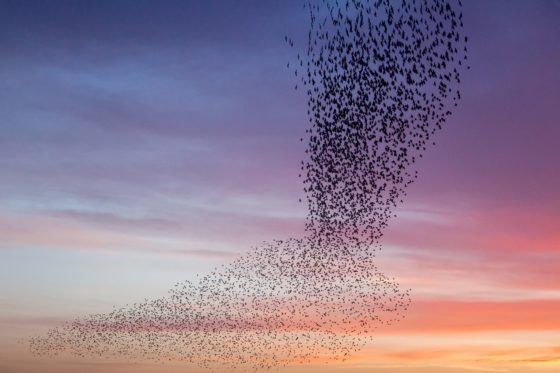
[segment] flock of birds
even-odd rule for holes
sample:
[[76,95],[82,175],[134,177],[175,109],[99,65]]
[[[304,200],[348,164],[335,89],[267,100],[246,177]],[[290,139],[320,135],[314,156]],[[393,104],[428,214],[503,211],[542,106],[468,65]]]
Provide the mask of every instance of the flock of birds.
[[[461,0],[318,0],[306,3],[304,8],[310,13],[310,26],[304,53],[290,66],[307,93],[309,122],[307,155],[301,166],[308,208],[305,236],[264,243],[232,262],[192,282],[178,283],[166,296],[78,319],[52,329],[46,335],[30,339],[30,349],[37,355],[68,353],[80,356],[109,356],[163,360],[184,360],[210,369],[247,367],[261,369],[321,360],[344,360],[370,340],[378,326],[395,322],[403,318],[410,302],[409,291],[400,289],[396,282],[379,271],[374,261],[385,227],[416,176],[413,166],[451,113],[449,109],[460,99],[458,87],[461,72],[466,65],[466,37],[462,36]],[[286,42],[293,47],[295,42],[286,36]]]

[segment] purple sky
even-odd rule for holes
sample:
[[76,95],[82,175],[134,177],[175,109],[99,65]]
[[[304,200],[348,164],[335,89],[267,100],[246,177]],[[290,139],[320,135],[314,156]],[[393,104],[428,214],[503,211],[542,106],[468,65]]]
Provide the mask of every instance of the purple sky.
[[[0,328],[8,331],[0,339],[5,351],[17,350],[16,339],[58,320],[164,293],[175,282],[209,270],[262,241],[296,235],[302,231],[306,208],[297,201],[304,193],[297,171],[305,150],[301,141],[307,125],[305,95],[292,89],[296,81],[286,67],[292,52],[283,42],[284,35],[304,34],[307,20],[300,1],[251,1],[3,1],[0,7],[0,281]],[[414,289],[419,297],[496,297],[531,298],[527,292],[555,291],[545,297],[560,300],[560,127],[560,1],[465,1],[464,11],[471,69],[463,76],[462,101],[419,166],[419,178],[389,229],[384,260],[395,276]],[[451,279],[445,288],[436,284]],[[473,285],[474,278],[485,280]]]

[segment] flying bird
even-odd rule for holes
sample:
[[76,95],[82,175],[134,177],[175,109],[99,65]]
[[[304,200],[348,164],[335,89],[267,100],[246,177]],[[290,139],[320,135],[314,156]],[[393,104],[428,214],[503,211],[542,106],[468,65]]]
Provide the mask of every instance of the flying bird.
[[[383,233],[394,213],[395,207],[405,199],[407,187],[418,177],[414,165],[433,141],[434,134],[441,129],[460,97],[459,87],[467,56],[460,2],[452,0],[414,0],[408,1],[374,0],[320,1],[306,1],[304,8],[310,14],[306,48],[295,53],[297,60],[287,64],[306,92],[308,111],[307,148],[301,168],[307,213],[304,236],[264,242],[233,261],[191,282],[178,283],[163,297],[117,308],[108,313],[90,315],[64,324],[30,340],[30,349],[39,356],[72,353],[78,356],[110,356],[161,361],[182,360],[210,369],[249,367],[261,369],[308,362],[320,356],[345,361],[370,340],[379,326],[395,323],[403,318],[410,304],[409,290],[400,288],[396,282],[377,269],[375,255],[381,247]],[[283,39],[290,48],[296,48],[293,39],[287,36]]]

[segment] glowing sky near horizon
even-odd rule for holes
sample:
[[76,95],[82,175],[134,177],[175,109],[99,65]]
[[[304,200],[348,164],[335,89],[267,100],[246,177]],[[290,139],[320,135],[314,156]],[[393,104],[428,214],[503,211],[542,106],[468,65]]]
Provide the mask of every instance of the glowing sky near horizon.
[[[162,295],[173,283],[203,274],[265,240],[296,236],[302,232],[306,209],[297,201],[304,194],[297,168],[305,147],[299,140],[307,126],[305,96],[293,90],[294,78],[285,67],[291,52],[283,43],[284,35],[305,32],[307,19],[299,1],[245,1],[207,2],[88,1],[37,2],[4,1],[0,5],[0,345],[0,372],[109,372],[171,372],[199,370],[176,363],[164,365],[122,361],[36,358],[27,353],[25,339],[75,317]],[[417,372],[453,372],[472,369],[513,372],[559,371],[560,361],[560,132],[558,106],[560,99],[560,1],[466,1],[463,8],[471,69],[463,77],[462,101],[419,166],[419,177],[388,229],[379,259],[382,270],[412,290],[412,305],[404,322],[380,330],[373,344],[343,363],[284,368],[282,372],[342,371]]]

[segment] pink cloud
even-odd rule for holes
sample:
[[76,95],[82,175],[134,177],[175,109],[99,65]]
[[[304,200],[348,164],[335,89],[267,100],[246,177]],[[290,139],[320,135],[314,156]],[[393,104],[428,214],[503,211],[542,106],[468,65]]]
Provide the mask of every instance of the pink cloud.
[[484,331],[548,331],[553,330],[560,331],[560,300],[536,300],[499,302],[487,301],[468,301],[437,299],[421,299],[413,302],[406,318],[400,323],[391,328],[383,329],[383,333],[407,334],[422,333],[432,334],[439,333],[466,333]]

